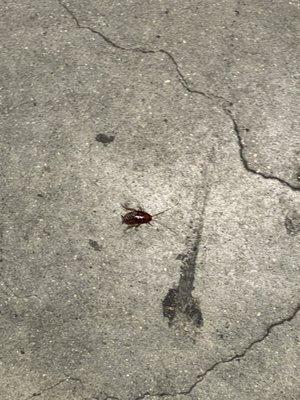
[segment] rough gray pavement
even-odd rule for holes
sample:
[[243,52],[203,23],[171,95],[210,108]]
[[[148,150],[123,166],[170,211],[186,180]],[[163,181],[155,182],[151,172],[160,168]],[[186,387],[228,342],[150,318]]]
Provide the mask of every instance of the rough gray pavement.
[[[0,329],[0,400],[136,400],[140,399],[213,400],[290,400],[299,398],[299,385],[297,381],[299,325],[299,205],[300,171],[299,121],[296,93],[296,24],[299,19],[299,3],[295,1],[201,1],[165,0],[160,1],[20,0],[15,2],[1,1],[1,200]],[[121,222],[121,202],[143,207],[153,214],[175,205],[170,211],[158,216],[152,226],[145,226],[125,232]]]

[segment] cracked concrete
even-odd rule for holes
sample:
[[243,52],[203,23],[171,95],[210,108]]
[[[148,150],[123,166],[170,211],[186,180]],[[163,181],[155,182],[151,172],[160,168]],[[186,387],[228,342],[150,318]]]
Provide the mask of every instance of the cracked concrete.
[[[264,349],[267,354],[262,355],[261,349],[256,351],[256,354],[252,355],[252,360],[250,358],[250,363],[246,358],[254,346],[264,342],[270,335],[272,336],[274,328],[292,321],[294,323],[287,326],[296,339],[299,328],[299,317],[296,322],[296,318],[300,308],[297,306],[290,316],[274,323],[267,328],[263,336],[255,340],[242,352],[228,359],[217,362],[198,377],[199,379],[190,386],[187,390],[172,394],[161,393],[154,395],[145,394],[137,399],[148,398],[166,398],[185,399],[187,398],[196,399],[212,395],[208,398],[217,399],[221,398],[228,399],[234,399],[244,395],[244,393],[254,399],[261,399],[261,389],[257,390],[261,383],[258,378],[254,383],[248,381],[246,374],[252,366],[251,362],[256,357],[260,362],[269,357],[268,364],[272,366],[272,357],[282,361],[290,349],[286,347],[283,338],[286,340],[285,333],[281,332],[270,340],[275,343],[276,349],[273,353],[266,344]],[[287,390],[279,386],[274,392],[274,387],[269,387],[264,394],[264,398],[271,399],[279,395],[283,399],[297,399],[297,392],[294,393],[292,384],[288,381]],[[199,385],[206,377],[209,374],[216,369],[224,369],[222,365],[231,363],[227,373],[219,381],[213,378],[216,382],[210,383],[206,386],[205,383]],[[264,376],[261,380],[263,384],[262,389],[266,389],[266,379],[278,380],[282,382],[285,379],[289,379],[289,375],[279,376],[277,371],[266,371],[262,362],[261,369],[264,374],[269,375],[268,379]],[[291,371],[296,371],[298,363],[298,358],[296,354],[292,356],[294,364],[288,366],[286,361],[285,368],[289,367]],[[279,344],[283,349],[278,351]],[[249,386],[252,385],[251,392]],[[246,366],[242,365],[243,361]]]
[[[1,4],[1,36],[3,45],[1,67],[1,170],[2,188],[0,288],[0,352],[1,400],[54,399],[92,400],[162,398],[223,400],[296,399],[298,392],[296,380],[298,304],[299,162],[295,92],[295,28],[298,12],[296,3],[279,1],[272,5],[257,1],[191,2],[167,0],[150,2],[40,1],[26,1]],[[120,223],[121,202],[140,203],[152,215],[179,202],[179,206],[159,217],[156,225],[125,234]],[[171,289],[177,295],[166,306],[176,311],[169,325],[164,300]]]
[[[247,171],[252,173],[257,174],[266,179],[274,179],[288,186],[293,190],[300,190],[300,186],[298,182],[294,183],[289,182],[280,177],[276,176],[269,172],[263,172],[258,168],[256,169],[250,166],[245,156],[245,149],[244,142],[241,131],[235,118],[231,110],[226,107],[231,106],[232,108],[235,104],[227,100],[226,100],[221,96],[200,90],[191,88],[191,87],[181,71],[173,55],[168,51],[163,49],[153,50],[147,49],[140,47],[125,47],[116,43],[99,31],[89,26],[81,25],[81,24],[76,16],[64,2],[60,2],[60,3],[74,20],[78,28],[82,29],[86,29],[99,36],[108,44],[122,51],[127,51],[140,52],[146,54],[150,54],[161,53],[166,54],[174,65],[178,74],[180,82],[188,92],[199,94],[209,99],[213,99],[218,101],[221,100],[223,104],[219,104],[232,121],[233,127],[236,134],[239,147],[240,158]],[[294,181],[298,181],[297,176],[297,172],[293,174]],[[246,133],[250,131],[250,128],[245,128]],[[241,13],[238,10],[238,15]]]

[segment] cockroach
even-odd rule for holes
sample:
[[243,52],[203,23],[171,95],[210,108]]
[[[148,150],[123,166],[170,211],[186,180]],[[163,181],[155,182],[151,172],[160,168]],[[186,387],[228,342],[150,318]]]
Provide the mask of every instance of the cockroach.
[[128,225],[127,229],[133,228],[133,227],[137,228],[141,225],[143,224],[147,224],[151,225],[151,220],[152,222],[153,218],[159,215],[168,211],[177,205],[177,204],[174,206],[157,213],[152,215],[148,213],[145,211],[140,207],[137,209],[128,207],[128,206],[129,205],[125,204],[120,205],[127,211],[129,211],[124,215],[122,215],[122,223]]

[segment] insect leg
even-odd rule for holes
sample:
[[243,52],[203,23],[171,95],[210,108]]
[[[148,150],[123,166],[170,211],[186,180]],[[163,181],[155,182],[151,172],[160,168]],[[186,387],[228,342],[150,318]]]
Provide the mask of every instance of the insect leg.
[[144,208],[136,198],[134,198],[135,201],[137,205],[137,210],[142,211],[144,211]]
[[124,230],[125,233],[130,230],[134,228],[137,229],[139,228],[140,224],[131,224],[133,225],[128,225]]
[[123,204],[121,204],[122,208],[126,209],[124,210],[132,211],[136,211],[136,209],[132,208],[129,207],[127,203]]
[[124,230],[124,233],[126,233],[135,226],[132,225],[127,226]]

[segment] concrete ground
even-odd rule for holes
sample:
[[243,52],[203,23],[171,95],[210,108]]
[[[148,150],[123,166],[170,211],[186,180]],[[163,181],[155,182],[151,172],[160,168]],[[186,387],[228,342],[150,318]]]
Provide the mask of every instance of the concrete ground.
[[[298,276],[300,216],[299,211],[300,169],[299,123],[295,90],[297,69],[296,58],[296,26],[299,16],[298,1],[185,0],[121,1],[102,0],[19,0],[1,2],[1,187],[0,342],[0,400],[136,400],[140,399],[193,400],[291,400],[299,398],[297,338],[299,331],[299,289]],[[125,231],[121,221],[121,203],[142,207],[152,215],[172,206],[169,211],[154,218],[153,225]]]

